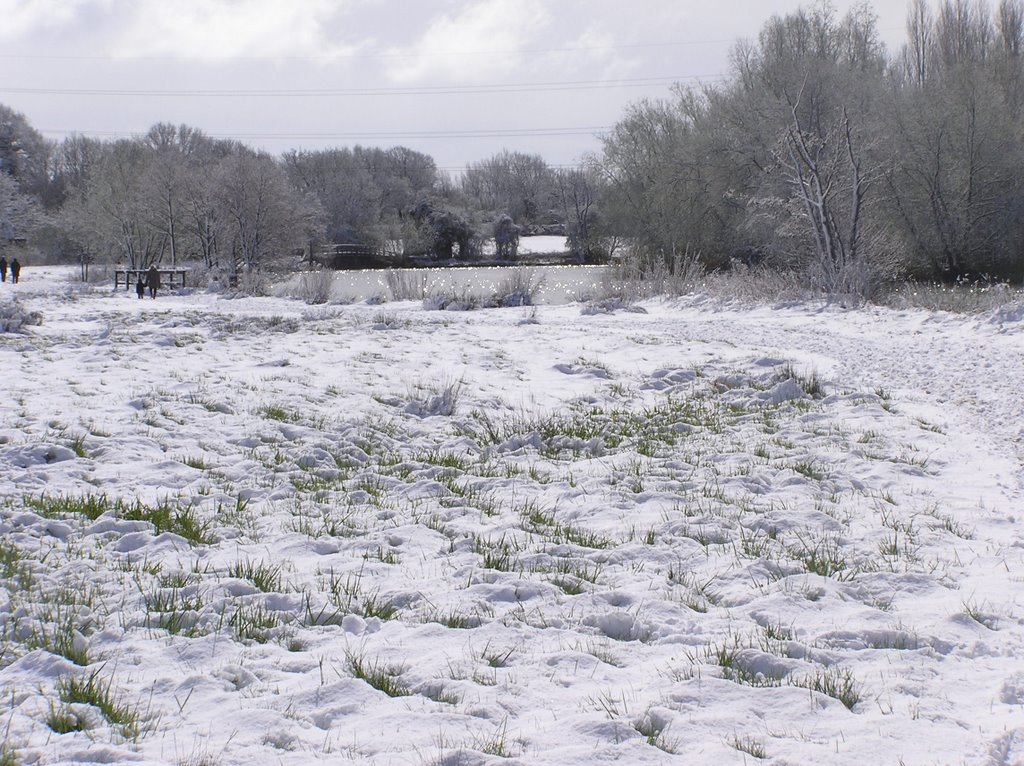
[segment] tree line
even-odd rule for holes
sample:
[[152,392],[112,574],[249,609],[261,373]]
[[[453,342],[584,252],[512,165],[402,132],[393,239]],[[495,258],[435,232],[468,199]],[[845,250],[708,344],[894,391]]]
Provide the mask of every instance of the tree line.
[[143,136],[109,141],[74,135],[58,143],[45,140],[20,113],[0,104],[0,247],[25,240],[54,259],[96,258],[140,269],[156,264],[200,263],[212,273],[244,277],[277,268],[287,268],[331,243],[352,243],[398,258],[417,255],[442,259],[479,259],[485,240],[496,239],[500,256],[514,258],[520,233],[569,231],[581,259],[593,255],[576,232],[589,230],[594,195],[586,190],[584,170],[551,169],[540,156],[506,151],[468,167],[458,181],[438,170],[432,157],[405,147],[383,149],[363,147],[289,151],[277,158],[235,141],[215,139],[188,125],[156,124]]
[[948,280],[987,277],[1020,281],[1024,278],[1024,9],[1021,0],[1001,0],[993,9],[981,0],[944,0],[933,9],[925,0],[912,0],[908,11],[906,44],[893,56],[880,43],[875,14],[863,3],[840,19],[827,2],[767,21],[756,40],[737,43],[731,54],[732,76],[722,85],[674,89],[672,98],[635,104],[607,137],[597,164],[609,184],[605,204],[616,226],[627,225],[648,257],[665,258],[696,251],[707,265],[720,266],[739,260],[764,263],[798,272],[826,291],[868,294],[887,279],[911,277]]
[[277,158],[235,141],[214,139],[187,125],[159,124],[135,138],[106,141],[74,135],[58,143],[45,140],[23,116],[0,104],[0,248],[24,240],[55,258],[94,257],[142,269],[152,263],[200,262],[212,272],[244,277],[293,264],[328,243],[355,243],[398,257],[479,258],[485,240],[493,239],[499,257],[514,258],[521,233],[560,233],[580,263],[624,253],[644,266],[695,262],[712,269],[747,263],[792,271],[825,291],[868,294],[889,279],[1024,278],[1024,0],[942,0],[934,7],[924,0],[910,0],[905,44],[890,54],[880,41],[876,17],[866,2],[840,17],[827,1],[767,20],[756,40],[739,41],[732,48],[730,74],[721,84],[673,88],[667,98],[635,102],[601,141],[601,149],[572,168],[552,168],[540,156],[505,150],[468,166],[457,179],[439,171],[431,156],[403,147],[290,151]]

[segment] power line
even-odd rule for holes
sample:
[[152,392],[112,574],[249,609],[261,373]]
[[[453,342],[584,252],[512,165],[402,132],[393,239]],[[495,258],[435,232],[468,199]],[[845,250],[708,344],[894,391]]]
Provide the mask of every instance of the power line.
[[646,42],[627,44],[509,49],[425,51],[382,51],[370,53],[327,53],[315,55],[249,56],[197,56],[193,55],[137,56],[54,54],[28,54],[8,53],[0,54],[0,59],[91,61],[98,61],[114,63],[144,61],[192,61],[221,63],[235,61],[324,61],[380,59],[439,58],[557,53],[580,53],[601,51],[680,47],[727,44],[736,43],[736,38]]
[[[349,140],[360,139],[403,139],[525,137],[592,136],[611,129],[608,125],[587,127],[499,129],[437,131],[392,131],[288,133],[233,133],[227,134],[207,133],[212,138],[314,140],[337,139]],[[144,135],[146,131],[134,132],[103,130],[80,131],[60,129],[39,129],[40,133],[47,135],[67,135],[85,133],[95,136],[108,137],[130,137]]]
[[140,89],[12,87],[0,86],[0,92],[15,94],[129,97],[215,97],[219,98],[250,97],[270,98],[285,97],[377,97],[423,95],[454,95],[500,93],[520,93],[610,89],[628,87],[661,87],[676,82],[721,79],[727,76],[722,74],[659,77],[491,84],[485,85],[464,85],[374,88],[276,89],[170,89],[166,90]]

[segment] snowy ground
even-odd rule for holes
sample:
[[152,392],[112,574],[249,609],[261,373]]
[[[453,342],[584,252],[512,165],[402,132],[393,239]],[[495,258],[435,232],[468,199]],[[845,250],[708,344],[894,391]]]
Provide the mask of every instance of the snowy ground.
[[1024,353],[1024,311],[970,318],[916,311],[798,307],[718,308],[697,299],[643,302],[642,310],[595,311],[580,304],[466,312],[426,311],[419,302],[312,307],[285,299],[166,295],[152,301],[66,281],[60,270],[26,270],[22,285],[0,284],[0,306],[10,316],[13,294],[43,322],[0,335],[0,691],[3,764],[530,764],[659,763],[1024,764]]
[[[568,249],[568,240],[565,236],[542,235],[523,236],[519,239],[518,248],[519,254],[548,254],[565,253]],[[484,252],[491,255],[495,252],[494,240],[487,240],[484,247]]]

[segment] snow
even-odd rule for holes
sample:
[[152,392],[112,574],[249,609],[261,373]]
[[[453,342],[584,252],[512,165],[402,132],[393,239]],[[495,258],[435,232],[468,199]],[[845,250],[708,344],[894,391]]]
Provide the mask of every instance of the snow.
[[[568,238],[564,236],[552,235],[532,235],[519,237],[517,252],[523,255],[562,254],[568,252]],[[493,255],[495,251],[495,244],[493,239],[488,239],[484,245],[483,252],[488,255]]]
[[[0,333],[0,536],[0,683],[6,749],[21,763],[413,764],[912,763],[1024,764],[1024,395],[1024,314],[1014,305],[988,316],[818,305],[726,306],[698,297],[596,307],[577,303],[455,312],[426,310],[421,302],[308,306],[297,301],[184,291],[150,299],[73,282],[70,269],[26,269],[21,285],[0,284],[0,299],[41,320]],[[66,700],[68,681],[90,679],[137,718],[129,725],[94,703]],[[95,518],[59,503],[77,497],[97,504]],[[81,730],[53,731],[54,712],[66,714]]]
[[564,236],[542,235],[520,237],[518,252],[525,254],[563,253],[568,251],[568,239]]

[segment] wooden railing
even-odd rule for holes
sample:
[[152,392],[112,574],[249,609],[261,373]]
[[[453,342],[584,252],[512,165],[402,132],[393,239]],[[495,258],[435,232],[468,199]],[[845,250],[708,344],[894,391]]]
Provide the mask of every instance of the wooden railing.
[[[157,270],[160,276],[162,288],[185,287],[188,270],[176,268],[158,268]],[[124,280],[124,289],[127,290],[136,283],[137,279],[141,276],[144,283],[147,283],[147,276],[150,269],[118,269],[114,271],[115,280],[114,289],[118,288],[122,279]]]
[[378,264],[384,260],[382,251],[372,246],[357,244],[335,244],[323,248],[312,254],[310,260],[327,268],[339,269],[354,268],[363,268],[373,264]]

